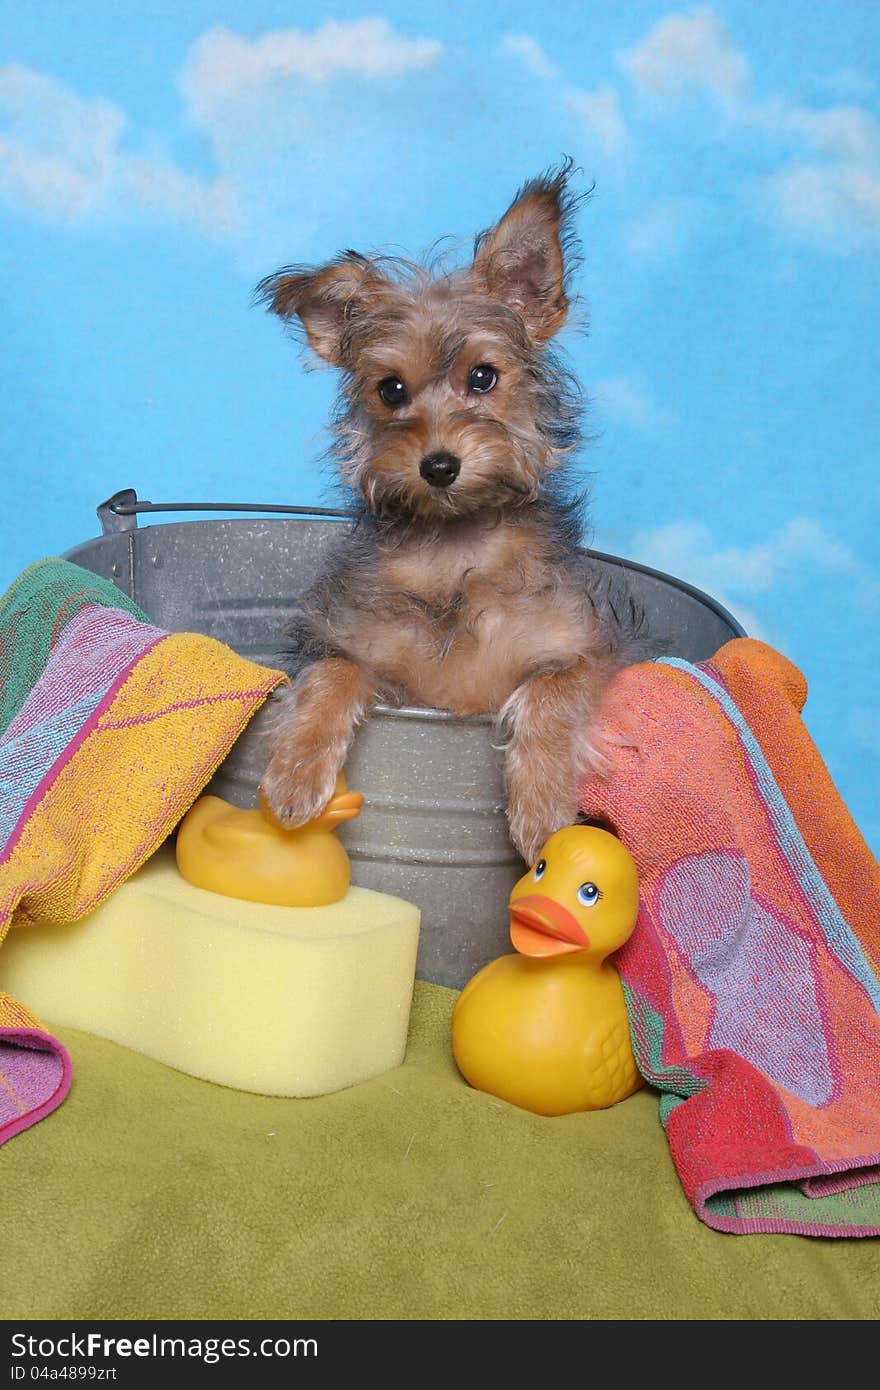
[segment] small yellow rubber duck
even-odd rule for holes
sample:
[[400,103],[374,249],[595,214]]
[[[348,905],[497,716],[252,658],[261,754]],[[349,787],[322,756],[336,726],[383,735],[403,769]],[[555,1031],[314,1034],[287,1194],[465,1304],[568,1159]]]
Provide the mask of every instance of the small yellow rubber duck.
[[538,1114],[549,1116],[606,1108],[629,1096],[643,1084],[632,1053],[625,1000],[618,972],[606,958],[630,937],[638,916],[639,888],[636,865],[621,840],[599,827],[578,825],[559,830],[546,841],[534,866],[515,885],[509,897],[510,935],[516,954],[503,956],[483,967],[466,985],[455,1004],[452,1021],[453,1052],[460,1072],[472,1086]]
[[176,836],[176,862],[181,875],[193,885],[231,897],[266,904],[299,907],[321,906],[344,898],[351,882],[351,865],[346,851],[334,832],[337,825],[358,815],[364,802],[362,794],[348,791],[344,777],[340,774],[333,797],[320,815],[302,827],[290,830],[279,825],[261,795],[260,808],[241,809],[214,795],[201,796],[182,819]]

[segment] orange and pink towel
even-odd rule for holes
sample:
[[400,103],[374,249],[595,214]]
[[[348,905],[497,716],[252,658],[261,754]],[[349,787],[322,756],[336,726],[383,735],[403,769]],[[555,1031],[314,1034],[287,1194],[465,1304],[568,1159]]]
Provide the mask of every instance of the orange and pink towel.
[[880,1234],[880,869],[845,806],[801,718],[807,688],[802,674],[774,648],[748,638],[733,640],[702,666],[669,658],[624,670],[613,685],[604,711],[615,747],[612,776],[582,788],[582,809],[617,832],[638,862],[641,887],[640,919],[631,939],[615,958],[625,986],[636,1060],[645,1078],[661,1092],[660,1110],[671,1152],[686,1194],[702,1220],[721,1231],[783,1231],[827,1236]]

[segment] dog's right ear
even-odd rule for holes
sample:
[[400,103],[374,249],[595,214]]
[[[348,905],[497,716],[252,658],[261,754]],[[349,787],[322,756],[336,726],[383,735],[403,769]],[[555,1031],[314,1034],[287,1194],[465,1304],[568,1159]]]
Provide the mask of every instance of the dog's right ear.
[[348,332],[359,300],[378,287],[380,280],[368,259],[353,251],[348,251],[322,268],[287,267],[266,278],[257,286],[254,299],[287,321],[299,317],[311,348],[322,358],[336,367],[348,366]]

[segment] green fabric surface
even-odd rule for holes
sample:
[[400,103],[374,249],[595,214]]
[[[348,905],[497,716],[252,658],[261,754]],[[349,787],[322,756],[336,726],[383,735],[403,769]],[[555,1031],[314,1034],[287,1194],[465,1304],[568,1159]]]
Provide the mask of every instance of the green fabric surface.
[[304,1101],[262,1097],[201,1082],[117,1045],[70,1029],[57,1030],[74,1059],[74,1087],[60,1109],[0,1150],[0,1281],[3,1319],[385,1320],[390,1319],[875,1319],[880,1311],[880,1241],[716,1233],[698,1221],[683,1196],[658,1118],[657,1094],[643,1091],[609,1111],[551,1119],[539,1118],[467,1087],[455,1068],[450,1045],[451,989],[417,983],[405,1065],[347,1091]]

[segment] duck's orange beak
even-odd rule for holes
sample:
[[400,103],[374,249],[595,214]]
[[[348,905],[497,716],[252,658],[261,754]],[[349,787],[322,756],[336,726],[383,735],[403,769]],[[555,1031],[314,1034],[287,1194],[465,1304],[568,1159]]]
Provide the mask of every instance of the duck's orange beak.
[[557,901],[541,895],[527,895],[510,902],[510,939],[517,952],[526,956],[540,958],[583,950],[589,946],[589,940],[573,915]]
[[364,797],[360,793],[346,791],[331,798],[324,811],[311,823],[315,826],[330,827],[355,817],[360,813],[364,802]]

